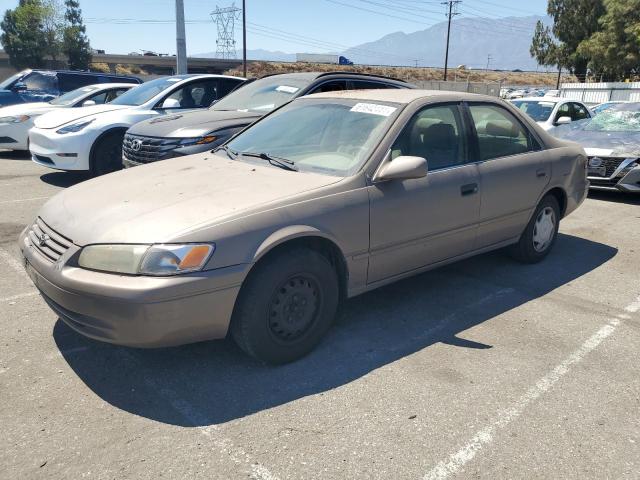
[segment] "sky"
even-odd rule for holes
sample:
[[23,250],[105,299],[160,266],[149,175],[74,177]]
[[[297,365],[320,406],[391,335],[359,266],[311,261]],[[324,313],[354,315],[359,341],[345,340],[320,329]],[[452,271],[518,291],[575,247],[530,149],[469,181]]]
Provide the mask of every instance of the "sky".
[[[247,49],[260,49],[290,53],[305,52],[339,52],[349,47],[376,40],[387,34],[399,31],[410,32],[424,29],[445,19],[445,7],[440,0],[246,0],[247,20]],[[89,38],[93,48],[120,54],[143,50],[149,50],[171,54],[175,53],[175,0],[80,0]],[[222,8],[231,6],[232,0],[184,0],[185,10],[188,55],[216,51],[217,30],[210,14],[218,5]],[[547,0],[463,0],[459,6],[460,16],[496,18],[512,16],[545,15]],[[0,11],[15,7],[19,0],[0,0]],[[236,21],[236,39],[238,49],[242,49],[241,21]],[[236,6],[241,6],[243,0],[236,0]]]

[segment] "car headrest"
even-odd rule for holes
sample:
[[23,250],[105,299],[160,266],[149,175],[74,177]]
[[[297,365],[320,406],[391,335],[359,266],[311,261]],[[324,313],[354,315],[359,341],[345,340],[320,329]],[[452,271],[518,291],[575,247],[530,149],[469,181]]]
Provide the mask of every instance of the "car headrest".
[[515,124],[511,122],[507,121],[489,121],[485,126],[484,132],[488,135],[515,138],[519,137],[519,130]]

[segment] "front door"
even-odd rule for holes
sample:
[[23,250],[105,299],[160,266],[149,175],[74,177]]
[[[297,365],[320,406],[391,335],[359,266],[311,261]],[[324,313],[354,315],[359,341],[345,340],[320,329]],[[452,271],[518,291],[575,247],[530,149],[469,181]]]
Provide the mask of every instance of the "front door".
[[429,172],[425,178],[400,181],[388,181],[368,186],[370,201],[370,257],[368,277],[369,284],[384,280],[473,250],[480,205],[480,179],[476,165],[467,163],[468,155],[467,134],[464,126],[462,111],[458,104],[442,104],[425,107],[411,119],[392,147],[390,154],[392,159],[402,155],[420,156],[427,159]]

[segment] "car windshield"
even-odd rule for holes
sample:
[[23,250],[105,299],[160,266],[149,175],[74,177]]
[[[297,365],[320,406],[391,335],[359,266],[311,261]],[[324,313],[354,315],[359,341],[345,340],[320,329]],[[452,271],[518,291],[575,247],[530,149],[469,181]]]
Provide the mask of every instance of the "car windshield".
[[549,119],[556,103],[552,101],[534,100],[520,100],[511,102],[535,121],[543,122]]
[[163,91],[174,85],[182,79],[179,78],[169,77],[167,78],[160,78],[144,83],[139,86],[135,87],[124,93],[110,103],[117,106],[118,105],[139,106],[145,103]]
[[10,87],[12,83],[24,76],[29,72],[27,71],[23,71],[15,74],[6,79],[0,83],[0,89],[6,90]]
[[53,105],[69,105],[74,103],[85,96],[90,92],[98,90],[100,88],[97,86],[87,86],[73,90],[50,101],[49,103]]
[[241,87],[228,95],[213,105],[210,109],[219,111],[223,110],[228,111],[251,111],[261,113],[266,113],[292,100],[300,91],[311,83],[312,78],[301,78],[282,76],[274,76],[257,80]]
[[617,105],[613,106],[608,109],[601,112],[590,120],[584,127],[585,131],[625,132],[640,132],[640,104],[631,104],[629,105]]
[[[400,109],[398,104],[360,100],[328,99],[316,100],[307,99],[296,101],[267,117],[246,130],[226,145],[231,155],[237,155],[237,159],[250,162],[266,161],[255,156],[262,154],[292,162],[298,170],[337,176],[347,176],[357,171],[367,158]],[[242,154],[254,154],[250,156]]]

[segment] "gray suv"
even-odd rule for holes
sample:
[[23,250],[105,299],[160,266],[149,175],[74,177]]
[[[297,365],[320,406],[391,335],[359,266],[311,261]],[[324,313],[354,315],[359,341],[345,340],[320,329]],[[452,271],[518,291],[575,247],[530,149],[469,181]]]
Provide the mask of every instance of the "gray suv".
[[123,143],[123,167],[130,167],[175,157],[189,155],[210,150],[220,145],[247,126],[266,114],[298,97],[312,93],[346,90],[416,88],[406,82],[386,77],[362,74],[339,72],[322,73],[318,72],[307,72],[267,76],[246,84],[214,104],[206,111],[183,113],[168,117],[152,119],[135,124],[128,130]]

